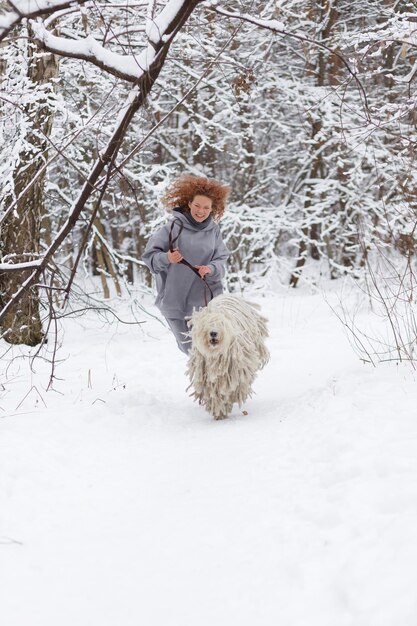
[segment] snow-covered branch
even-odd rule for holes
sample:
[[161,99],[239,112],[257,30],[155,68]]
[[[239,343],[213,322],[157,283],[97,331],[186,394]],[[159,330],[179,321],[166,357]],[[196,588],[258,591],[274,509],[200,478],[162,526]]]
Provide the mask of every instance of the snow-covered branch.
[[260,19],[246,13],[240,13],[224,9],[218,6],[216,2],[206,7],[222,16],[249,23],[283,36],[294,39],[298,41],[306,43],[325,50],[336,57],[343,64],[350,75],[356,81],[362,96],[365,108],[365,112],[368,118],[369,118],[366,92],[357,74],[350,64],[344,56],[321,41],[304,35],[298,32],[292,32],[287,29],[281,21],[273,19]]
[[71,39],[55,35],[48,31],[41,20],[32,23],[32,28],[36,39],[45,51],[61,56],[79,59],[89,62],[112,75],[130,82],[136,83],[150,68],[155,58],[156,53],[165,45],[169,43],[175,32],[175,18],[179,11],[186,7],[196,3],[185,0],[169,0],[158,16],[154,17],[145,17],[146,24],[137,30],[146,32],[148,44],[138,55],[132,54],[128,55],[118,54],[105,47],[91,35],[84,38]]
[[35,261],[26,262],[18,263],[0,263],[0,272],[12,272],[32,270],[40,266],[42,260],[37,260]]
[[3,12],[0,16],[0,42],[4,39],[10,31],[24,19],[33,19],[37,17],[49,15],[58,11],[69,7],[75,4],[84,4],[88,0],[15,0],[14,2],[7,0],[7,4],[11,7],[10,11]]
[[109,73],[130,82],[136,82],[149,68],[153,60],[153,55],[148,51],[144,51],[138,55],[123,55],[115,53],[110,50],[105,48],[95,39],[90,35],[82,39],[70,39],[56,36],[47,31],[42,22],[32,24],[35,37],[45,51],[53,53],[61,56],[75,58],[82,60],[88,61]]

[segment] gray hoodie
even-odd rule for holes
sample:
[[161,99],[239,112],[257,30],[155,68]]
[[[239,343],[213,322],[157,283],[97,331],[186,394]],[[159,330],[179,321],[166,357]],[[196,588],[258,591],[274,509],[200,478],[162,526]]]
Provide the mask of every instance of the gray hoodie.
[[210,217],[203,224],[193,225],[184,214],[175,211],[172,219],[150,237],[142,259],[155,277],[157,296],[155,303],[166,318],[181,319],[192,314],[194,308],[198,309],[205,305],[205,291],[209,300],[210,295],[203,281],[188,266],[178,263],[170,263],[168,259],[169,238],[172,222],[176,221],[172,233],[174,237],[179,233],[179,221],[183,222],[183,229],[174,245],[191,265],[207,265],[213,272],[204,278],[215,296],[223,292],[222,281],[225,271],[225,262],[229,256],[229,252],[222,239],[218,224]]

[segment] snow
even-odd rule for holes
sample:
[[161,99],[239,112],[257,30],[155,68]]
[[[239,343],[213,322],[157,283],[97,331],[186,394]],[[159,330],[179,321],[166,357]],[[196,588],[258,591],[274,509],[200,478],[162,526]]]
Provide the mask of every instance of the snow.
[[[283,22],[275,19],[263,19],[257,18],[250,14],[246,13],[240,13],[226,10],[219,6],[215,0],[214,2],[210,2],[207,6],[207,8],[211,8],[221,15],[227,16],[228,17],[240,19],[270,30],[274,31],[280,34],[288,34],[286,26]],[[295,34],[298,38],[300,35]]]
[[147,50],[137,55],[123,55],[115,53],[105,48],[90,35],[82,39],[76,39],[72,40],[56,36],[48,32],[42,23],[33,23],[33,29],[36,36],[48,49],[65,56],[73,56],[81,59],[85,59],[104,67],[109,71],[115,72],[127,80],[135,81],[139,79],[149,68],[154,59],[155,55],[152,51]]
[[[0,14],[0,38],[3,37],[6,32],[11,29],[14,24],[20,22],[21,18],[26,16],[29,17],[34,15],[47,14],[57,11],[61,8],[68,5],[68,0],[15,0],[12,2],[6,4],[14,10],[4,10],[6,6],[2,6],[2,11]],[[77,0],[80,5],[87,0]]]
[[146,31],[149,41],[156,44],[161,40],[169,40],[170,33],[163,39],[166,32],[175,18],[177,14],[179,14],[185,4],[185,0],[169,0],[158,16],[151,20],[147,19]]
[[4,272],[11,271],[20,271],[26,269],[33,269],[40,266],[42,261],[40,259],[35,261],[16,263],[0,263],[0,271]]
[[[73,57],[89,61],[129,81],[135,82],[141,78],[149,69],[155,58],[155,48],[148,45],[139,55],[126,55],[118,54],[104,47],[90,34],[84,38],[70,39],[54,35],[48,31],[42,21],[32,21],[32,26],[36,37],[44,45],[46,49],[60,55]],[[153,20],[147,19],[145,27],[149,41],[156,47],[159,42],[167,42],[172,35],[164,33],[169,28],[175,17],[181,10],[186,0],[169,0],[157,17]],[[43,13],[52,13],[66,4],[59,0],[22,0],[15,8],[24,15]],[[19,13],[14,10],[0,15],[0,39],[20,18]]]
[[[140,313],[141,326],[105,325],[93,317],[65,321],[54,390],[46,392],[48,365],[40,359],[30,375],[26,361],[3,356],[0,438],[0,583],[3,622],[9,626],[92,626],[138,626],[282,625],[287,626],[414,626],[417,618],[417,451],[416,380],[412,368],[390,362],[374,368],[358,361],[338,320],[321,296],[296,291],[257,299],[270,320],[271,361],[255,382],[256,395],[245,404],[246,416],[236,407],[228,421],[216,422],[186,395],[185,358],[160,320]],[[331,305],[337,306],[336,294],[327,295]]]

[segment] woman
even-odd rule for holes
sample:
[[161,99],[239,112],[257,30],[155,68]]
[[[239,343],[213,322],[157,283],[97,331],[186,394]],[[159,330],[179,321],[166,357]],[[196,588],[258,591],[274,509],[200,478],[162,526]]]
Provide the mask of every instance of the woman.
[[202,307],[213,297],[223,292],[222,281],[229,252],[222,239],[219,227],[217,223],[223,215],[230,188],[213,179],[188,175],[184,175],[172,183],[161,200],[167,211],[172,211],[172,219],[150,237],[142,259],[155,276],[157,293],[156,304],[165,318],[177,341],[178,347],[187,354],[191,347],[191,343],[183,334],[188,332],[186,318],[192,314],[193,309]]

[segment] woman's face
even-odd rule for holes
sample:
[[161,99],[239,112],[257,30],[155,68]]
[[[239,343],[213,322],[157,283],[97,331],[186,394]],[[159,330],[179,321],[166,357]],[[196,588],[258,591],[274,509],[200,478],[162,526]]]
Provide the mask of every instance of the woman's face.
[[209,197],[202,195],[196,195],[191,202],[188,203],[191,215],[197,222],[203,222],[210,214],[212,210],[212,201]]

